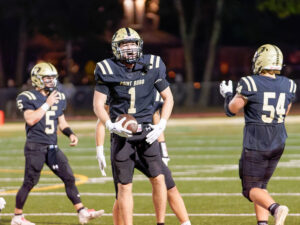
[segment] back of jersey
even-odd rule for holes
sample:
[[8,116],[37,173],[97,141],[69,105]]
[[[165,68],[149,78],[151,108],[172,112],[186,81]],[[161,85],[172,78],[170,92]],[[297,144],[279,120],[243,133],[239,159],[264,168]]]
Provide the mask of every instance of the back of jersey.
[[287,137],[286,131],[284,126],[284,122],[289,105],[293,100],[295,98],[296,86],[295,82],[285,77],[277,76],[274,78],[258,75],[254,75],[241,78],[237,88],[237,92],[249,101],[244,108],[245,122],[246,123],[244,133],[244,148],[259,150],[263,151],[272,150],[279,148],[284,147],[286,137]]

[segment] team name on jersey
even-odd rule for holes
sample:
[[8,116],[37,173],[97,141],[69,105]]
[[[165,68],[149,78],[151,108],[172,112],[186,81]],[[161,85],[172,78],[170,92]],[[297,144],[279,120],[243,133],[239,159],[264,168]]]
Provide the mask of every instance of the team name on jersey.
[[145,81],[144,79],[138,79],[140,80],[130,81],[121,81],[120,84],[122,86],[135,86],[142,85],[146,82]]

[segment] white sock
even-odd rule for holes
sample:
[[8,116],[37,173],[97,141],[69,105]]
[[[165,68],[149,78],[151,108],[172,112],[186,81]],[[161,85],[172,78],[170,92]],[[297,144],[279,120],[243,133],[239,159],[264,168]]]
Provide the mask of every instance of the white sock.
[[182,225],[191,225],[191,222],[189,221],[187,221],[181,224]]

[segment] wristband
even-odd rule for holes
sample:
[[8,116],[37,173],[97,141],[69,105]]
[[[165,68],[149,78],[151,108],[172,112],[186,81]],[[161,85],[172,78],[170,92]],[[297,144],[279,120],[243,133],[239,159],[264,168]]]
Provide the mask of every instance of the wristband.
[[224,104],[224,107],[226,115],[229,117],[235,116],[237,114],[232,113],[229,108],[229,104],[233,97],[232,93],[226,93]]
[[46,103],[44,103],[41,107],[42,110],[46,112],[46,110],[47,112],[50,107],[47,103]]
[[67,127],[63,129],[62,132],[62,133],[68,137],[70,137],[71,134],[75,134],[74,133],[71,129],[70,127]]

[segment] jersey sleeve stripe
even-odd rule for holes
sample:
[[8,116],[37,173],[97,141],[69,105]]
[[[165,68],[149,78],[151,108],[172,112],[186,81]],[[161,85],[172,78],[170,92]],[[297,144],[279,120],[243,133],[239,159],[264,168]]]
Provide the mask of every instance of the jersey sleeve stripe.
[[29,100],[33,100],[31,96],[26,92],[25,92],[20,95],[22,95],[26,96]]
[[36,101],[36,96],[32,93],[28,91],[28,92],[34,101],[35,99]]
[[98,62],[97,64],[100,68],[102,72],[102,74],[105,74],[103,75],[107,74],[101,62]]
[[108,62],[106,61],[108,60],[105,60],[103,61],[107,69],[109,74],[113,74],[113,72]]
[[294,84],[294,88],[293,93],[296,93],[297,88],[297,84],[295,82]]
[[62,100],[65,100],[65,95],[66,94],[62,93]]
[[150,64],[149,69],[153,69],[154,55],[151,55],[150,60]]
[[250,81],[252,85],[253,89],[253,91],[257,92],[257,87],[254,80],[251,76],[247,76],[247,77]]
[[29,100],[33,100],[32,96],[30,95],[28,91],[24,91],[26,92],[23,92],[19,95],[22,95],[26,96]]
[[294,83],[291,79],[289,80],[291,85],[290,84],[290,88],[289,92],[293,92],[294,87]]
[[159,68],[160,61],[160,57],[158,56],[157,55],[156,60],[155,68]]
[[252,90],[249,82],[247,78],[246,77],[242,77],[242,80],[244,80],[247,86],[249,92],[250,91]]

